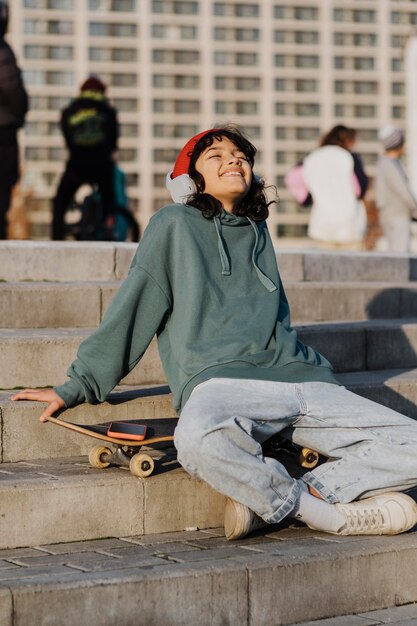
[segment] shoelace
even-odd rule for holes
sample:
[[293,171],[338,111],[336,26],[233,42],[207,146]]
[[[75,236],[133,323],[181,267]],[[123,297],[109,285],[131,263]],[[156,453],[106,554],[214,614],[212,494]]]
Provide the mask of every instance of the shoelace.
[[382,511],[380,508],[372,509],[344,511],[347,519],[346,525],[349,530],[361,531],[366,530],[382,530],[384,527],[384,519]]

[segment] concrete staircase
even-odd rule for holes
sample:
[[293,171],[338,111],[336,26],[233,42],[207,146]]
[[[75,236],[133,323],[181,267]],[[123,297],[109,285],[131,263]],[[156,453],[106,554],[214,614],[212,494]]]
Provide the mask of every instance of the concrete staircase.
[[[11,403],[11,389],[61,384],[79,344],[98,324],[127,270],[137,245],[104,243],[0,242],[0,624],[25,624],[25,616],[38,615],[33,623],[79,624],[71,611],[64,614],[58,610],[60,590],[69,601],[81,598],[86,624],[228,624],[275,625],[417,601],[417,587],[401,593],[398,575],[390,595],[387,591],[400,545],[403,557],[414,567],[414,537],[362,539],[348,545],[317,533],[304,535],[316,546],[309,551],[295,530],[270,538],[260,537],[250,553],[252,567],[247,562],[251,541],[232,547],[220,537],[221,532],[206,530],[222,526],[224,499],[207,486],[188,477],[171,458],[160,473],[143,481],[118,468],[97,471],[88,466],[89,439],[38,421],[40,406],[34,402]],[[299,336],[330,359],[342,383],[359,393],[417,419],[417,258],[365,253],[340,253],[281,251],[277,258]],[[17,579],[10,578],[9,563],[22,568],[19,558],[29,549],[28,557],[54,554],[46,546],[77,542],[131,541],[143,548],[162,532],[166,544],[177,532],[188,547],[189,528],[198,528],[212,538],[213,560],[203,568],[184,564],[168,571],[154,563],[133,576],[132,568],[110,578],[95,575],[73,580],[66,571],[53,575],[55,564],[49,557],[51,571]],[[65,413],[64,418],[78,423],[175,415],[154,342],[143,360],[102,405],[77,407]],[[375,571],[364,571],[386,561],[385,573],[378,572],[374,587],[368,582],[370,598],[359,596],[343,603],[329,600],[319,583],[304,579],[317,558],[320,571],[340,582],[340,591],[354,573],[372,577]],[[273,592],[261,602],[262,575],[269,584],[283,586],[291,598],[304,584],[314,590],[309,596],[314,605],[309,612],[279,609],[276,618],[267,614],[278,601]],[[138,620],[135,605],[120,590],[122,585],[149,597]],[[177,594],[189,597],[190,589],[204,597],[192,596],[193,609],[175,601]],[[54,599],[55,623],[43,606],[47,592]],[[268,547],[266,561],[262,541],[275,545],[281,558],[275,561]],[[105,579],[112,589],[108,597],[101,592]],[[150,592],[150,585],[159,590],[159,597]],[[110,604],[118,606],[117,620]],[[385,594],[375,591],[382,583]],[[1,576],[2,566],[8,571],[5,578]],[[247,585],[254,575],[258,583]],[[329,549],[318,549],[328,541]],[[241,592],[231,588],[243,584]],[[88,587],[91,595],[80,592]]]

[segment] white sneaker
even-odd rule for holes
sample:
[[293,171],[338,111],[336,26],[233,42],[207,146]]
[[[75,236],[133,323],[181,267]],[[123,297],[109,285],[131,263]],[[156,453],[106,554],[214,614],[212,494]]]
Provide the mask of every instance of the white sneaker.
[[417,524],[417,504],[412,498],[400,492],[382,494],[347,504],[339,503],[335,505],[346,518],[346,523],[337,531],[332,532],[332,534],[343,535],[394,535],[407,531]]
[[255,530],[267,526],[267,524],[263,519],[258,516],[245,505],[229,498],[226,501],[224,526],[225,530],[225,535],[227,540],[234,540],[244,537]]

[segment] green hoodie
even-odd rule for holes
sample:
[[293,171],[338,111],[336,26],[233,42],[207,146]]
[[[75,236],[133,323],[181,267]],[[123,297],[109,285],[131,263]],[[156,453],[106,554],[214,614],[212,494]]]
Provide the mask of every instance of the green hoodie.
[[253,379],[290,382],[317,381],[336,383],[327,360],[315,351],[298,341],[295,330],[291,329],[289,307],[278,271],[275,254],[265,222],[256,222],[223,211],[221,217],[208,220],[194,207],[176,204],[164,207],[151,219],[132,262],[127,278],[114,298],[99,328],[81,344],[76,359],[68,371],[69,381],[55,389],[68,407],[84,401],[92,402],[103,401],[116,384],[139,362],[153,337],[157,333],[160,356],[173,395],[175,409],[180,410],[197,384],[214,377]]

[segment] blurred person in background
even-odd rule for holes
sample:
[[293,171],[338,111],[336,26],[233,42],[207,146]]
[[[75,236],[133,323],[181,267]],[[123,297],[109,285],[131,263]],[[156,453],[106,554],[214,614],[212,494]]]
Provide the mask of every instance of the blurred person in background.
[[12,191],[19,178],[19,153],[17,137],[18,129],[23,126],[25,117],[28,110],[28,97],[23,82],[21,71],[17,65],[14,53],[4,38],[7,31],[9,15],[8,3],[0,0],[0,239],[7,239],[7,213],[10,207]]
[[343,125],[336,125],[322,138],[320,147],[311,152],[305,159],[303,165],[303,174],[306,185],[311,194],[313,202],[310,217],[308,231],[309,237],[316,241],[320,246],[350,249],[362,249],[367,222],[365,205],[362,200],[368,187],[368,179],[359,156],[353,151],[356,143],[356,131]]
[[84,184],[97,185],[98,191],[102,199],[105,222],[109,224],[108,231],[109,238],[112,238],[110,224],[116,210],[114,183],[114,165],[113,154],[117,149],[119,130],[116,110],[111,106],[105,94],[106,86],[97,76],[90,76],[81,86],[80,94],[62,111],[61,127],[69,153],[69,158],[53,202],[53,214],[52,237],[56,241],[64,238],[64,216],[79,187]]
[[410,248],[411,232],[411,218],[417,218],[417,201],[410,189],[404,169],[400,159],[404,152],[404,146],[405,140],[402,131],[391,126],[387,126],[380,130],[378,136],[383,146],[384,152],[378,159],[376,175],[376,205],[380,212],[380,219],[384,234],[387,240],[389,252],[408,253]]

